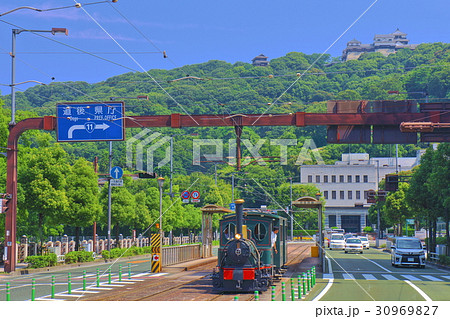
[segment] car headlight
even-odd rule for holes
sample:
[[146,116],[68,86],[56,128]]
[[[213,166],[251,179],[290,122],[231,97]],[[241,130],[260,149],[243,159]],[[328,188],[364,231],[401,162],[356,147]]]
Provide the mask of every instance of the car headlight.
[[424,256],[425,254],[424,250],[423,252],[422,250],[419,254],[420,256]]

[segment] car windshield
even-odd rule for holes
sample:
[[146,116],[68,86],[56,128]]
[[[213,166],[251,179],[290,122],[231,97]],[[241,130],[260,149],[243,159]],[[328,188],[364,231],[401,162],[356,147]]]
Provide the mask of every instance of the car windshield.
[[356,238],[349,238],[348,240],[347,238],[347,243],[361,243],[361,240]]
[[368,241],[366,237],[360,237],[360,240],[363,241]]
[[344,236],[342,235],[332,235],[331,240],[344,240]]
[[420,242],[421,241],[411,240],[397,240],[397,248],[402,249],[422,249]]

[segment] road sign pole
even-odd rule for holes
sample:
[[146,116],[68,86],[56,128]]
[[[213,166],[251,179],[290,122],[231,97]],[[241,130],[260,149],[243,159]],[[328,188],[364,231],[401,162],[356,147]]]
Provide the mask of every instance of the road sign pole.
[[[108,226],[107,233],[108,237],[107,250],[110,251],[111,249],[111,178],[109,178],[108,185],[108,223],[107,228]],[[110,140],[109,145],[109,171],[111,171],[112,165],[112,143]]]

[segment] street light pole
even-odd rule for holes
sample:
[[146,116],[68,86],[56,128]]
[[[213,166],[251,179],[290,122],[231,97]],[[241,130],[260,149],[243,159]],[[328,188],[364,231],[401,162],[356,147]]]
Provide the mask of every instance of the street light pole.
[[16,55],[16,36],[22,32],[30,32],[35,33],[40,32],[38,33],[47,32],[51,33],[54,35],[57,33],[63,33],[67,36],[69,31],[65,28],[53,28],[50,30],[36,30],[16,29],[12,29],[12,47],[11,56],[12,60],[11,81],[11,121],[8,125],[13,126],[16,124],[15,119],[16,109],[15,88],[16,82],[15,77],[16,79],[16,63],[15,59]]
[[159,226],[160,238],[160,242],[161,254],[162,252],[163,229],[162,226],[162,202],[163,188],[164,180],[166,180],[162,177],[158,177],[157,181],[158,183],[160,195],[160,200],[159,219]]

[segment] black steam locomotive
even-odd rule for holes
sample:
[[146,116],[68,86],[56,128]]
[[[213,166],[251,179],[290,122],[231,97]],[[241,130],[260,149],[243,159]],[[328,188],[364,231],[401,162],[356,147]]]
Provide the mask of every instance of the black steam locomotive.
[[[286,239],[287,227],[287,219],[264,210],[243,210],[243,200],[236,200],[236,214],[225,215],[220,222],[220,245],[218,255],[218,265],[212,276],[214,290],[218,292],[242,292],[263,291],[267,290],[275,279],[281,276],[285,271],[285,265],[287,257],[287,243]],[[277,233],[275,239],[273,233]],[[274,232],[275,228],[279,232]]]

